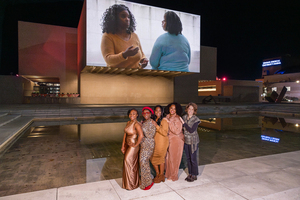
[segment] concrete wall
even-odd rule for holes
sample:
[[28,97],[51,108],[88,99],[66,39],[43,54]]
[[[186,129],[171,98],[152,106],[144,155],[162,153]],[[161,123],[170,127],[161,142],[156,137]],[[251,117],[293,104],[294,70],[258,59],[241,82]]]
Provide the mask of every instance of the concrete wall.
[[20,77],[14,76],[6,76],[0,75],[0,92],[1,90],[0,97],[0,104],[21,104],[23,100],[24,90],[24,85],[28,84],[30,82],[25,79],[19,76]]
[[115,74],[101,74],[85,73],[81,73],[80,79],[81,85],[81,95],[81,104],[150,104],[169,103],[173,101],[173,94],[174,90],[173,85],[173,78],[169,78],[157,76],[142,76]]
[[[262,93],[262,82],[251,81],[239,80],[228,80],[223,82],[224,88],[227,86],[233,87],[232,88],[232,97],[231,101],[236,102],[259,102],[260,100],[260,96]],[[226,96],[225,93],[224,96]]]
[[231,100],[233,102],[259,102],[260,96],[259,87],[255,86],[240,86],[234,85],[233,88],[233,94]]
[[179,103],[183,103],[194,102],[199,103],[203,100],[198,95],[198,81],[201,80],[216,80],[217,66],[217,48],[213,47],[211,47],[201,46],[200,55],[201,58],[200,63],[200,73],[195,73],[195,74],[177,77],[174,78],[174,101],[178,102]]
[[19,75],[28,75],[58,77],[61,85],[61,93],[78,93],[77,56],[77,28],[72,28],[57,26],[35,23],[19,21],[18,25],[19,53]]

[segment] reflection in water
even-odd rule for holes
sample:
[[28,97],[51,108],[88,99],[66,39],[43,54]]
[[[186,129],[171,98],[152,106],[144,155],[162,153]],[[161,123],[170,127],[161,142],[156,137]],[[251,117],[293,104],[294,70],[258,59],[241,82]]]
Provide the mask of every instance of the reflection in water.
[[[123,155],[120,150],[122,142],[126,122],[106,123],[53,126],[44,126],[32,127],[26,132],[22,136],[0,159],[0,172],[1,176],[0,187],[0,196],[4,196],[13,194],[60,187],[82,183],[122,177]],[[239,116],[230,118],[219,118],[203,119],[198,129],[200,141],[199,148],[199,165],[222,162],[246,158],[273,154],[300,150],[300,119],[276,118],[255,116],[248,117]],[[275,140],[278,139],[278,143],[270,142]]]
[[298,150],[300,149],[300,132],[298,124],[300,123],[300,119],[291,118],[257,117],[242,117],[225,118],[216,118],[202,119],[198,129],[200,139],[199,152],[200,152],[199,159],[200,164],[205,164],[221,162],[238,159],[286,152]]

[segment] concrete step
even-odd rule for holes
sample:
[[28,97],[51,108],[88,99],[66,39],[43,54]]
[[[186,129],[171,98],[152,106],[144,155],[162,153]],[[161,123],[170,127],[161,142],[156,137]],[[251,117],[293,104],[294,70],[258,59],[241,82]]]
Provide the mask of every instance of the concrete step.
[[0,117],[2,117],[8,115],[8,113],[4,112],[0,112]]
[[20,115],[4,115],[0,117],[0,127],[18,118],[22,116]]
[[9,122],[4,125],[0,126],[0,154],[2,154],[11,143],[28,127],[30,126],[30,125],[33,121],[34,117],[22,117],[20,116],[16,117],[15,115],[15,118]]

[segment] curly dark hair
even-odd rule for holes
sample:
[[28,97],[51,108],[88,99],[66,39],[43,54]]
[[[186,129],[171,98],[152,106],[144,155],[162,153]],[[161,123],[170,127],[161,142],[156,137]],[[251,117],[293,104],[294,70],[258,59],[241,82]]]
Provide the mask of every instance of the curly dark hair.
[[[162,120],[164,116],[164,110],[162,106],[161,105],[157,105],[154,107],[154,111],[155,113],[155,109],[159,107],[161,110],[161,115],[159,119],[157,120],[157,124],[160,125]],[[154,113],[154,119],[155,121],[157,117]]]
[[133,15],[130,11],[128,7],[122,4],[115,4],[111,6],[103,13],[102,22],[101,27],[102,25],[102,33],[110,33],[114,34],[117,32],[118,24],[118,16],[121,11],[126,10],[128,11],[130,18],[130,25],[127,31],[129,33],[133,32],[135,31],[136,23],[135,19]]
[[139,117],[139,113],[137,109],[133,108],[129,109],[127,112],[127,116],[129,116],[130,112],[133,110],[137,112],[137,119]]
[[175,12],[171,11],[167,11],[165,14],[166,26],[166,31],[167,31],[171,34],[176,34],[174,35],[182,34],[182,25],[181,21],[179,17]]
[[179,103],[175,102],[169,104],[165,107],[164,111],[166,115],[169,114],[169,110],[171,106],[171,105],[175,105],[176,109],[176,114],[180,116],[182,115],[182,107]]

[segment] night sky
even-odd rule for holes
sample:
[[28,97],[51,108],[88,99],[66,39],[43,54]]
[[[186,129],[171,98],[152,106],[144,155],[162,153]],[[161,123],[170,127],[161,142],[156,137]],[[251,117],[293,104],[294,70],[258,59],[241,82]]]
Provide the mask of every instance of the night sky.
[[[300,0],[281,1],[275,0],[271,1],[267,0],[258,1],[254,0],[249,1],[237,0],[223,1],[225,0],[175,0],[171,1],[163,0],[133,0],[133,2],[171,9],[201,15],[201,45],[208,46],[217,47],[217,73],[218,77],[226,77],[230,79],[245,80],[253,80],[261,77],[261,65],[263,59],[283,56],[288,54],[292,57],[300,57]],[[17,22],[18,20],[72,27],[77,27],[83,2],[82,0],[0,0],[0,64],[0,75],[16,74],[18,70],[18,47]]]

